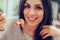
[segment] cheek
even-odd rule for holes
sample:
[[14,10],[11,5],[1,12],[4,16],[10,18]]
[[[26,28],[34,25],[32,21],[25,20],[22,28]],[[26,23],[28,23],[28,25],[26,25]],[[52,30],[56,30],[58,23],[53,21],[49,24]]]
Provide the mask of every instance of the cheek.
[[40,23],[43,19],[44,15],[44,12],[40,11],[42,12],[38,12],[37,16],[38,14],[38,21],[36,21]]
[[25,8],[23,14],[24,12],[24,16],[26,16],[27,15],[29,11],[26,9]]
[[37,15],[41,18],[45,17],[44,16],[44,11],[40,11],[36,13],[38,14]]

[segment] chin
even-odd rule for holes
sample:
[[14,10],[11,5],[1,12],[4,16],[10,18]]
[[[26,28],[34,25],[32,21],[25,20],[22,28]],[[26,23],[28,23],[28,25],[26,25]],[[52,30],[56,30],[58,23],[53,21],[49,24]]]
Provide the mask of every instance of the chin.
[[35,23],[31,24],[33,23],[28,23],[29,26],[34,27],[38,25],[38,24]]

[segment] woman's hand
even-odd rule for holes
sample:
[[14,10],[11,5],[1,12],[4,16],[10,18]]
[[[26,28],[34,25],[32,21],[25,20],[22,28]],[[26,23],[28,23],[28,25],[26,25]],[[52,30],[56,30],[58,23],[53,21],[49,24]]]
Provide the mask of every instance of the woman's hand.
[[50,25],[51,26],[47,25],[45,26],[43,26],[43,28],[41,32],[40,33],[40,34],[42,37],[44,39],[50,36],[55,37],[56,36],[60,36],[60,29],[57,28]]
[[7,21],[6,17],[0,12],[0,31],[3,31],[5,29],[5,25]]

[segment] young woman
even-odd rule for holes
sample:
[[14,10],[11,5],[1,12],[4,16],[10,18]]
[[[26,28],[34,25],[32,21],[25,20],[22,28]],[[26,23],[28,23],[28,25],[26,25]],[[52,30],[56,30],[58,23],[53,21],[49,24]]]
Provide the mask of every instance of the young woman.
[[[20,18],[24,19],[25,21],[25,27],[21,29],[25,32],[26,32],[26,33],[34,38],[34,40],[43,40],[43,38],[44,37],[38,34],[41,32],[43,26],[46,25],[51,25],[52,23],[52,12],[50,0],[22,0],[20,3]],[[51,36],[45,39],[44,40],[52,40],[52,37]],[[46,35],[46,34],[45,33],[45,35]]]
[[[51,3],[50,3],[50,0],[22,0],[20,1],[20,5],[19,5],[19,19],[18,18],[13,19],[12,20],[10,19],[10,20],[8,20],[9,22],[8,23],[7,26],[8,27],[6,32],[8,33],[5,36],[7,36],[7,38],[5,38],[4,40],[6,39],[6,40],[52,40],[53,38],[52,37],[57,36],[57,34],[60,35],[60,33],[59,33],[60,31],[59,30],[56,30],[56,28],[50,27],[50,25],[52,25],[52,9],[51,9]],[[17,27],[15,27],[15,24],[19,19],[23,19],[25,22],[24,24],[20,24],[20,26]],[[52,33],[54,33],[52,34]],[[57,31],[58,31],[58,32]],[[56,33],[57,32],[57,33]],[[53,35],[54,34],[54,35]]]

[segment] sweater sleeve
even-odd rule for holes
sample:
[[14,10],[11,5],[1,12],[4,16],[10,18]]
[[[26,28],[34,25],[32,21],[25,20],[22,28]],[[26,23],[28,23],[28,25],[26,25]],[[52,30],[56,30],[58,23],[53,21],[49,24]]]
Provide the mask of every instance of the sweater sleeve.
[[19,19],[20,18],[14,18],[12,19],[8,19],[9,23],[8,21],[7,30],[7,40],[23,40],[24,39],[22,34],[21,31],[20,26],[16,27],[15,24]]

